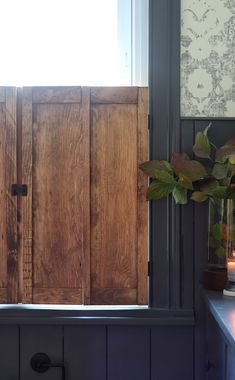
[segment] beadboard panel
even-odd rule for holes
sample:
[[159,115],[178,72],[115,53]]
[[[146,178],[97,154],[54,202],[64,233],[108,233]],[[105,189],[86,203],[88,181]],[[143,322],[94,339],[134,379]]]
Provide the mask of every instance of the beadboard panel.
[[108,327],[107,342],[107,376],[109,380],[131,380],[129,379],[141,380],[150,378],[150,329],[147,327],[139,327],[133,326],[127,327],[114,326]]
[[152,328],[151,337],[151,369],[152,379],[164,380],[181,379],[189,380],[193,379],[193,338],[192,329],[185,327],[178,328],[176,327],[165,327],[161,328]]
[[0,327],[0,351],[1,355],[0,368],[4,380],[37,380],[41,378],[47,380],[57,380],[61,378],[60,368],[51,368],[43,374],[38,374],[31,369],[30,362],[33,355],[39,352],[48,354],[52,362],[64,362],[66,370],[66,380],[76,380],[80,379],[87,380],[170,380],[174,378],[184,380],[193,380],[193,346],[194,326],[120,326],[97,325],[87,326],[44,326],[40,325],[30,326],[14,326]]
[[0,378],[3,380],[18,380],[19,378],[19,330],[17,326],[0,326]]
[[[63,327],[51,326],[25,326],[20,328],[20,378],[26,380],[39,380],[39,374],[34,371],[31,367],[30,362],[32,357],[37,353],[45,353],[50,357],[51,361],[59,363],[63,362]],[[50,368],[47,372],[43,373],[43,380],[56,380],[61,378],[61,368]]]
[[64,332],[64,355],[67,371],[68,380],[75,380],[79,379],[88,380],[98,380],[106,378],[106,326],[66,326]]

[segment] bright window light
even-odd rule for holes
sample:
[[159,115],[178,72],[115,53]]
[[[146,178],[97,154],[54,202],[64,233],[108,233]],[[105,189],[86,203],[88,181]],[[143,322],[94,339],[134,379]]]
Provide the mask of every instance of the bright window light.
[[[132,85],[132,52],[131,48],[132,36],[132,0],[0,0],[1,18],[0,26],[1,40],[0,85],[26,86],[37,85],[73,85],[101,86]],[[125,38],[123,32],[128,33]]]

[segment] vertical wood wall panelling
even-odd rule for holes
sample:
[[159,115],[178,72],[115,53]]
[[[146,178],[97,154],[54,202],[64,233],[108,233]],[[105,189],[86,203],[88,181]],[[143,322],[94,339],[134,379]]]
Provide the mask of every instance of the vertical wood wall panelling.
[[[169,100],[167,90],[169,87],[169,45],[168,47],[169,35],[167,17],[168,1],[164,0],[156,1],[150,0],[149,7],[150,23],[149,27],[150,45],[149,74],[149,93],[150,104],[149,102],[151,123],[150,128],[150,159],[169,159]],[[169,239],[168,206],[168,201],[165,199],[150,203],[150,257],[152,264],[152,275],[150,278],[150,306],[157,307],[155,306],[168,308],[170,303],[169,294],[169,252],[168,243]]]
[[[139,380],[146,380],[150,379],[150,328],[146,327],[128,326],[109,326],[108,331],[107,350],[108,348],[107,356],[108,364],[107,362],[108,376],[108,380],[128,380],[132,379]],[[158,363],[158,358],[157,356],[153,359]],[[152,379],[156,379],[158,377],[153,375]]]
[[193,370],[193,328],[184,326],[163,326],[159,327],[153,327],[151,330],[151,379],[164,380],[180,379],[181,380],[190,380],[194,379]]
[[8,303],[18,303],[18,257],[17,234],[17,197],[13,197],[11,193],[11,186],[13,183],[17,183],[17,170],[16,147],[16,88],[10,87],[6,87],[6,134],[5,157],[5,170],[6,202],[6,232],[8,256],[7,261],[7,281]]
[[64,330],[64,359],[66,364],[68,380],[76,380],[80,379],[85,380],[106,380],[106,326],[67,326]]
[[[180,73],[179,60],[180,21],[179,17],[180,11],[180,0],[157,0],[159,1],[150,0],[149,18],[150,28],[150,48],[149,71],[150,103],[150,118],[151,122],[150,129],[150,159],[170,159],[172,151],[178,150],[180,139],[179,90],[179,77]],[[179,308],[181,303],[180,284],[180,271],[181,263],[180,253],[179,226],[180,216],[179,207],[175,207],[170,198],[151,203],[150,208],[150,256],[152,263],[153,272],[150,283],[150,305],[155,307],[172,308]]]
[[[89,219],[89,129],[88,123],[89,119],[89,91],[85,90],[82,96],[80,87],[68,88],[39,88],[35,87],[32,92],[33,114],[31,126],[31,134],[33,142],[32,157],[32,167],[33,195],[32,202],[33,216],[32,220],[33,226],[33,303],[62,303],[79,304],[83,302],[83,270],[85,251],[89,250],[89,227],[87,223]],[[86,298],[89,298],[89,287],[86,283]]]
[[[180,21],[180,10],[181,0],[176,0],[168,2],[168,13],[168,26],[170,34],[168,44],[170,44],[170,51],[169,55],[170,59],[169,65],[170,73],[170,79],[168,92],[169,100],[169,124],[170,128],[169,139],[170,152],[178,152],[180,148],[180,100],[179,96],[180,82],[180,28],[181,30]],[[171,308],[176,309],[186,307],[182,304],[181,281],[181,268],[182,264],[180,232],[181,216],[181,206],[175,204],[175,202],[171,196],[171,203],[169,212],[170,236],[169,246],[170,252],[170,304]]]
[[[137,302],[139,305],[148,303],[148,285],[146,280],[148,275],[147,263],[148,257],[148,205],[146,200],[147,184],[146,177],[142,171],[138,170],[137,179],[137,200],[138,204],[137,227],[137,240],[138,238],[137,246],[138,258],[137,256],[138,284]],[[147,116],[148,108],[148,91],[144,88],[139,88],[138,93],[138,113],[137,158],[138,168],[140,164],[148,159],[148,114]]]
[[15,380],[19,379],[19,327],[10,325],[12,326],[0,326],[0,376],[1,380]]
[[0,215],[1,213],[0,224],[0,260],[1,263],[0,268],[0,303],[8,303],[7,294],[7,248],[6,225],[6,204],[7,196],[6,192],[5,175],[6,165],[5,161],[6,157],[5,151],[6,143],[6,94],[5,87],[0,87],[0,148],[0,191],[1,195],[0,202]]
[[24,379],[37,380],[41,378],[44,380],[55,380],[62,379],[62,374],[60,368],[50,368],[46,373],[40,374],[32,370],[30,363],[32,356],[38,353],[43,353],[47,354],[50,358],[52,362],[57,363],[62,363],[64,359],[63,354],[63,327],[55,326],[37,326],[35,329],[35,326],[22,326],[20,333],[20,379]]
[[22,95],[22,183],[27,184],[28,188],[28,195],[22,199],[22,237],[20,246],[23,271],[23,278],[22,301],[24,303],[32,303],[33,299],[32,289],[33,283],[32,253],[32,240],[33,236],[32,215],[32,143],[32,87],[24,87]]
[[[141,249],[142,258],[138,257],[137,217],[145,219],[147,224],[147,205],[140,210],[138,216],[137,195],[137,174],[139,159],[137,154],[146,154],[138,149],[138,137],[142,132],[141,141],[148,136],[145,122],[140,122],[138,131],[138,115],[139,107],[143,110],[144,106],[138,105],[138,88],[92,88],[91,93],[91,288],[91,304],[138,304],[138,280],[147,284],[146,269],[142,268],[142,278],[138,277],[141,271],[138,267],[145,259],[147,263],[147,249]],[[147,293],[140,295],[141,303],[147,303]],[[142,238],[140,234],[145,233],[146,228],[140,231],[139,244]],[[142,88],[142,94],[148,90]],[[139,100],[143,102],[143,96]]]
[[[183,205],[181,209],[181,277],[181,289],[182,305],[187,309],[192,309],[194,306],[194,219],[194,203],[190,200],[187,205]],[[194,121],[181,121],[181,152],[184,152],[188,154],[190,158],[194,158],[193,157],[192,147],[194,143]]]

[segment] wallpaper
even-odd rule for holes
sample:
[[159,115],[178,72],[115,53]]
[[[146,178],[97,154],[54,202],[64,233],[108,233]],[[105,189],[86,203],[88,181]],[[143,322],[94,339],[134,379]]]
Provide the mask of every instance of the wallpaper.
[[235,117],[235,0],[181,0],[181,110],[181,116],[186,117]]

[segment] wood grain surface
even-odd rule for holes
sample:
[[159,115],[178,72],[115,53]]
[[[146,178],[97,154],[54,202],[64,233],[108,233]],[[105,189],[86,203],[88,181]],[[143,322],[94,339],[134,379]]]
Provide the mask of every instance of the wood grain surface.
[[[73,98],[72,92],[65,89],[60,93],[51,89],[40,89],[41,98],[39,99],[38,88],[30,90],[26,87],[26,94],[32,91],[31,100],[23,95],[23,173],[22,180],[29,183],[29,195],[25,200],[23,223],[25,227],[23,233],[24,280],[25,290],[24,302],[49,303],[83,303],[85,295],[89,304],[89,264],[90,249],[89,238],[89,169],[89,91],[87,90],[77,98],[81,103],[66,102],[69,94],[74,100],[77,96],[77,90]],[[40,102],[35,104],[36,98]],[[28,118],[24,113],[28,111]]]
[[[99,304],[107,303],[113,304],[122,300],[123,303],[138,304],[137,292],[132,290],[138,288],[138,281],[140,282],[139,289],[139,303],[147,303],[147,237],[140,237],[146,234],[147,222],[147,204],[143,200],[143,189],[146,189],[146,180],[138,176],[138,164],[147,154],[147,121],[143,122],[147,112],[146,94],[144,89],[140,98],[142,105],[124,104],[127,99],[125,90],[121,101],[121,93],[119,89],[119,102],[123,104],[91,104],[91,286],[92,302]],[[141,198],[142,206],[138,207],[138,198]],[[110,96],[111,89],[108,89],[107,97]],[[143,144],[143,147],[138,147],[138,143]],[[118,297],[118,288],[121,292]],[[144,110],[144,116],[140,115]],[[102,88],[102,93],[106,92]],[[132,297],[135,293],[136,298]]]
[[[0,104],[0,163],[0,195],[1,193],[0,202],[0,212],[1,216],[0,221],[0,229],[1,233],[0,246],[0,288],[7,288],[7,248],[6,225],[6,195],[5,172],[5,159],[6,133],[5,122],[6,104]],[[0,289],[0,297],[3,294]],[[1,298],[2,301],[2,296]]]
[[136,87],[95,87],[91,88],[91,103],[94,104],[137,104],[138,102],[138,88]]
[[5,103],[0,103],[0,195],[0,211],[1,215],[0,226],[0,297],[0,303],[14,303],[18,302],[18,262],[17,239],[17,199],[11,195],[11,185],[17,181],[16,160],[16,89],[12,87],[0,88],[0,96],[3,96],[1,100],[5,99]]
[[[148,277],[148,215],[148,203],[146,199],[147,185],[146,175],[140,170],[138,170],[137,175],[137,265],[138,289],[137,304],[148,304],[148,283],[146,280]],[[148,159],[148,92],[146,88],[139,88],[138,95],[138,116],[137,139],[137,160],[138,166]]]
[[6,134],[5,157],[5,164],[6,208],[6,226],[7,248],[7,279],[8,303],[18,303],[18,250],[17,227],[17,197],[13,197],[11,193],[11,188],[12,184],[17,183],[17,174],[16,141],[16,122],[17,124],[16,115],[16,88],[7,87],[6,92]]
[[81,87],[61,87],[57,86],[59,87],[34,87],[33,90],[33,96],[32,100],[34,104],[43,103],[47,103],[45,104],[52,103],[80,103],[81,101]]
[[[147,304],[147,203],[145,199],[147,180],[138,169],[139,164],[147,158],[147,88],[133,88],[26,87],[20,92],[13,88],[0,89],[0,191],[2,195],[0,202],[0,210],[2,217],[0,223],[1,234],[0,247],[0,301],[31,303],[106,304]],[[28,184],[28,197],[11,197],[11,185],[18,180],[18,184]],[[16,140],[19,146],[16,151]]]
[[22,101],[22,182],[28,185],[28,195],[22,201],[22,237],[20,247],[20,255],[22,263],[23,276],[22,283],[23,289],[21,290],[22,294],[22,303],[32,303],[33,272],[32,261],[32,241],[33,237],[32,224],[32,152],[32,88],[23,88]]

